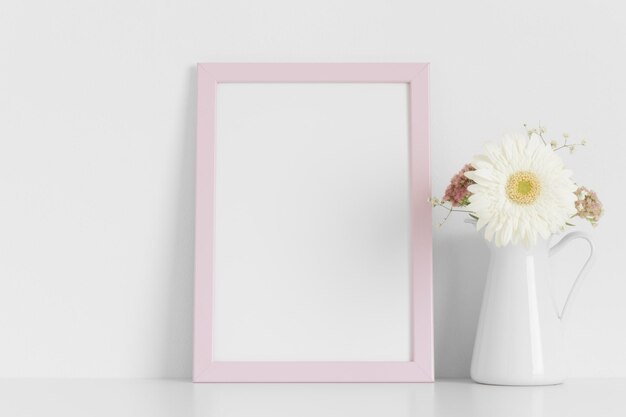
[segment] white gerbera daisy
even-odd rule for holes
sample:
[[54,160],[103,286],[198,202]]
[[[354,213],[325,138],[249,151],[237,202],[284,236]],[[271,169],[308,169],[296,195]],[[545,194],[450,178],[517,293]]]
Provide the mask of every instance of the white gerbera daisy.
[[485,237],[488,241],[495,240],[496,247],[523,242],[528,246],[536,243],[538,235],[545,239],[561,230],[576,212],[575,204],[577,187],[571,179],[572,172],[564,168],[562,160],[554,153],[550,146],[535,137],[530,139],[520,134],[506,135],[501,144],[488,143],[485,147],[485,154],[475,157],[472,164],[476,170],[466,172],[465,176],[476,182],[467,188],[471,193],[467,209],[475,213],[478,218],[477,230],[485,229]]

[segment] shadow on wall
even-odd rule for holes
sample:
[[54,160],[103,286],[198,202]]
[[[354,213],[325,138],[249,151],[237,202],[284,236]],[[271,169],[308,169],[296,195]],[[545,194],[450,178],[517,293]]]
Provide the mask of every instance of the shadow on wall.
[[471,358],[489,260],[489,249],[479,234],[465,235],[435,234],[433,243],[434,261],[434,322],[435,344],[435,365],[436,377],[468,377],[470,372]]
[[178,168],[177,177],[174,183],[176,187],[173,219],[171,225],[171,258],[165,262],[170,265],[168,273],[168,280],[165,298],[164,337],[159,348],[161,352],[159,377],[190,378],[192,373],[192,348],[193,302],[195,214],[195,158],[196,114],[196,69],[194,65],[187,71],[185,104],[182,110],[178,160],[174,161]]

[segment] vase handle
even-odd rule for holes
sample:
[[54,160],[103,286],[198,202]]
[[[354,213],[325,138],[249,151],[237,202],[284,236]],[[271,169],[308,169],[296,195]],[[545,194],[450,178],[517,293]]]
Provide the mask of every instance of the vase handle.
[[589,245],[590,251],[588,256],[571,287],[564,304],[558,316],[559,319],[562,319],[566,313],[574,292],[579,286],[585,271],[594,257],[594,245],[590,234],[579,231],[571,232],[565,236],[556,244],[549,249],[549,256],[552,256],[562,250],[570,242],[576,239],[584,239]]

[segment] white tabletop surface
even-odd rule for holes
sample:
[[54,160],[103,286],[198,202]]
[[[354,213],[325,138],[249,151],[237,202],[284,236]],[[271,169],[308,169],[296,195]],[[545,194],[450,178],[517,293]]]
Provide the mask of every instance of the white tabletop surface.
[[357,416],[361,417],[376,416],[472,416],[525,417],[542,416],[557,417],[596,416],[601,417],[626,416],[626,379],[582,380],[571,380],[562,385],[541,387],[505,387],[478,385],[467,380],[439,380],[433,384],[195,384],[181,380],[143,380],[73,379],[58,380],[44,379],[0,379],[0,416],[12,417],[35,416],[93,417],[97,416],[118,417],[205,416],[218,417],[255,416],[288,417],[309,416]]

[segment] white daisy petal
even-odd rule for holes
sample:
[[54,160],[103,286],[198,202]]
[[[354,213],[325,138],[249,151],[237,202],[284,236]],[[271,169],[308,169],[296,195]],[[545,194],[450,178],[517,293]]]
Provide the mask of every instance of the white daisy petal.
[[467,188],[471,193],[468,209],[478,214],[477,230],[484,229],[484,236],[489,241],[494,240],[497,247],[522,242],[526,245],[532,245],[536,243],[538,236],[545,238],[561,229],[572,215],[576,213],[574,192],[577,188],[571,179],[572,172],[563,168],[563,162],[553,151],[538,138],[528,139],[525,135],[515,134],[506,136],[500,144],[492,143],[485,144],[485,154],[476,156],[472,162],[475,170],[467,172],[466,176],[476,183]]

